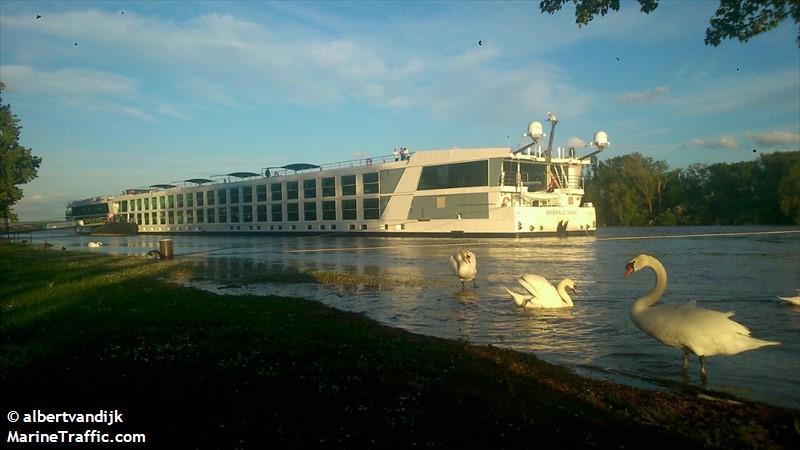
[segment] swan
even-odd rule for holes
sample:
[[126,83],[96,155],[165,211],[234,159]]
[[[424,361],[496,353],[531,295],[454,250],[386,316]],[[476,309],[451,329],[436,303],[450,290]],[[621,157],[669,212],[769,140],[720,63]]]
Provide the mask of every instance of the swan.
[[530,295],[521,294],[504,288],[512,297],[517,305],[529,308],[564,308],[573,306],[573,301],[565,289],[569,288],[573,293],[577,293],[576,283],[568,278],[563,279],[556,288],[543,277],[533,274],[526,274],[517,281],[527,290]]
[[690,352],[699,357],[701,378],[706,378],[707,374],[704,357],[715,355],[731,355],[765,346],[779,345],[779,342],[762,340],[750,337],[750,331],[744,326],[730,319],[734,312],[720,312],[696,307],[693,301],[686,305],[665,304],[653,306],[661,297],[667,287],[667,273],[662,264],[654,257],[643,253],[634,257],[626,266],[626,277],[644,268],[651,268],[656,274],[656,283],[649,293],[635,301],[631,306],[629,311],[631,319],[638,328],[666,345],[684,350],[683,369],[688,368],[688,356]]
[[[791,304],[798,306],[800,306],[800,295],[796,295],[798,296],[788,297],[784,297],[778,296],[778,298]],[[800,294],[800,289],[797,289],[798,293]]]
[[102,246],[103,246],[102,242],[96,241],[98,242],[90,242],[86,245],[90,248],[98,248]]
[[449,257],[449,262],[452,272],[460,279],[463,288],[465,281],[473,281],[473,287],[477,287],[476,284],[475,279],[477,272],[477,262],[476,255],[472,252],[468,250],[460,250]]

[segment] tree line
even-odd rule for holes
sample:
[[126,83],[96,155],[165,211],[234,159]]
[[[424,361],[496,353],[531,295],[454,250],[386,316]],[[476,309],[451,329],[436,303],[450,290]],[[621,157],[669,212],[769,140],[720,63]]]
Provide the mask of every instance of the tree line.
[[785,225],[800,224],[800,151],[763,154],[756,160],[733,163],[697,164],[681,169],[670,169],[665,161],[660,161],[635,153],[612,158],[606,161],[594,160],[586,182],[586,200],[594,203],[597,209],[598,224],[607,226],[676,225]]

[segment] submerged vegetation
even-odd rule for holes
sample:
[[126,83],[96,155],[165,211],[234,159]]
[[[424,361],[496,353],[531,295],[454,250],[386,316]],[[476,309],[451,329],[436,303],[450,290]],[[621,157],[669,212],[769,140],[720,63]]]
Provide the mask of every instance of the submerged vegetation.
[[[357,314],[341,312],[312,301],[273,297],[219,296],[166,281],[193,275],[185,267],[139,258],[84,254],[5,245],[0,247],[4,268],[0,273],[0,397],[7,408],[21,411],[38,409],[74,412],[116,408],[125,414],[125,424],[109,431],[146,433],[149,448],[257,448],[266,446],[359,448],[530,447],[534,441],[537,447],[692,448],[797,448],[800,443],[800,413],[755,403],[734,401],[724,395],[690,389],[681,393],[653,392],[582,378],[565,368],[545,363],[530,354],[417,335],[380,325]],[[51,431],[40,423],[39,432]]]
[[586,200],[596,203],[599,225],[639,226],[644,225],[785,225],[800,224],[800,151],[763,154],[757,160],[735,163],[697,164],[684,169],[669,170],[667,163],[635,153],[595,162],[587,182]]

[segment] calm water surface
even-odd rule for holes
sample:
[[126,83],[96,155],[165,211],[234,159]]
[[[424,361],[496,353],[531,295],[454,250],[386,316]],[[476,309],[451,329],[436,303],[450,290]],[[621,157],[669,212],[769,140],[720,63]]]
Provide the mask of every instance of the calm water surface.
[[[272,283],[220,290],[220,283],[206,283],[199,286],[220,292],[301,296],[345,310],[361,312],[377,321],[418,333],[506,347],[535,354],[551,362],[565,364],[586,375],[644,387],[675,390],[688,385],[701,387],[697,358],[692,358],[687,373],[681,370],[682,351],[665,346],[638,330],[628,317],[629,304],[650,290],[655,276],[648,270],[623,279],[624,265],[637,253],[649,253],[659,258],[668,270],[669,284],[663,302],[684,303],[695,299],[700,307],[737,313],[733,319],[749,327],[754,337],[779,341],[783,344],[735,355],[708,357],[708,388],[800,410],[800,308],[778,300],[776,296],[793,296],[800,287],[800,233],[727,237],[615,240],[619,237],[798,230],[789,228],[685,227],[681,228],[602,228],[596,237],[524,239],[480,239],[324,237],[172,236],[178,256],[200,263],[218,280],[241,273],[310,270],[345,272],[399,279],[426,280],[426,285],[391,285],[379,288]],[[575,306],[569,310],[539,311],[516,307],[502,287],[519,288],[515,279],[526,273],[537,273],[556,283],[567,276],[576,281],[579,291],[573,298]],[[106,245],[100,249],[86,249],[86,243],[99,238],[76,236],[63,231],[36,234],[36,241],[46,238],[57,246],[118,254],[142,255],[157,246],[162,236],[100,238]],[[478,257],[478,287],[463,289],[448,267],[448,256],[459,248],[470,248]]]

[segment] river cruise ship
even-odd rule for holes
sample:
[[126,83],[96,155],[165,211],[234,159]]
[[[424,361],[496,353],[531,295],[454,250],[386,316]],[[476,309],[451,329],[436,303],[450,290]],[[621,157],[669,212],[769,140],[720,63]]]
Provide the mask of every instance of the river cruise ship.
[[594,152],[579,157],[573,149],[552,149],[552,137],[557,119],[550,113],[548,119],[552,125],[549,145],[544,149],[538,140],[544,136],[540,122],[531,122],[527,134],[531,143],[519,149],[503,148],[458,148],[409,152],[405,148],[390,155],[324,165],[298,164],[265,168],[258,172],[235,172],[212,179],[192,179],[181,182],[128,190],[119,195],[97,198],[114,222],[136,223],[139,233],[336,234],[395,236],[518,236],[523,237],[594,234],[596,227],[595,207],[583,201],[584,189],[583,169],[590,164],[589,156],[600,151],[608,144],[605,132],[595,132]]

